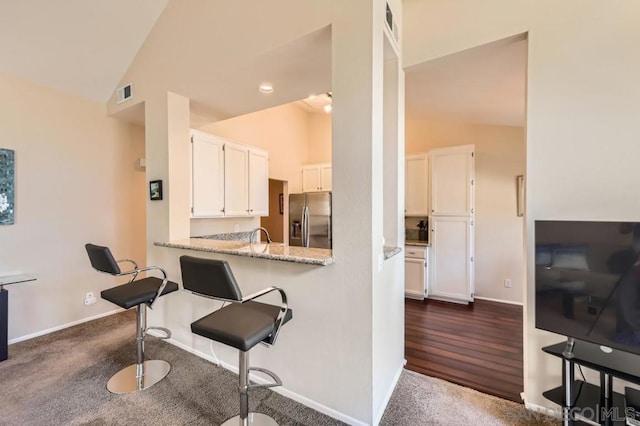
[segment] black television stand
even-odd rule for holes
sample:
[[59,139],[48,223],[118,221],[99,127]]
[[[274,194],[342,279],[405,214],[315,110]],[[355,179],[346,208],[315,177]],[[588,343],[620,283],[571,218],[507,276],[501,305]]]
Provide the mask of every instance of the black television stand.
[[[568,347],[567,343],[560,343],[542,348],[543,351],[562,360],[562,386],[544,392],[543,396],[562,407],[563,425],[588,424],[577,419],[588,419],[590,423],[605,425],[626,425],[624,395],[613,392],[613,379],[617,378],[640,385],[640,356],[618,350],[608,353],[601,350],[599,345],[581,341],[576,341],[569,352],[573,357],[567,358],[562,354],[567,352]],[[575,380],[575,364],[600,372],[600,387],[580,380]]]

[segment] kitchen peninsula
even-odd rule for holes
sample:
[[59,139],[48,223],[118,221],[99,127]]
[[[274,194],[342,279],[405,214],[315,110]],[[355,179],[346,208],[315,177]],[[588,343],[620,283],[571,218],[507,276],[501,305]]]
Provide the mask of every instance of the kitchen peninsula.
[[335,263],[331,249],[295,247],[279,243],[250,243],[246,241],[237,241],[221,240],[201,238],[189,238],[167,242],[155,242],[154,245],[158,246],[208,252],[260,258],[289,262],[326,266]]

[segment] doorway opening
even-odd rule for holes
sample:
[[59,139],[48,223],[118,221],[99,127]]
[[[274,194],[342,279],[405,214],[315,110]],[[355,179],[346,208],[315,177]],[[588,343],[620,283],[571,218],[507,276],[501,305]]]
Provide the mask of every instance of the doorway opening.
[[288,182],[270,178],[268,187],[269,189],[269,215],[260,218],[260,225],[268,231],[273,242],[288,243],[285,239],[288,239],[287,227],[286,223],[288,215],[285,210],[289,207],[285,201],[288,197]]
[[[422,160],[420,173],[406,174],[406,208],[420,213],[406,216],[406,241],[423,239],[410,236],[422,230],[421,223],[428,223],[428,249],[426,289],[426,301],[407,301],[405,305],[405,356],[408,361],[407,368],[437,377],[446,360],[460,363],[457,375],[439,375],[443,379],[519,402],[523,384],[523,361],[522,308],[525,287],[524,218],[518,214],[517,178],[526,174],[526,134],[525,129],[527,34],[522,34],[406,68],[405,125],[407,162]],[[465,286],[452,274],[445,273],[459,253],[452,251],[469,249],[466,244],[455,245],[448,241],[449,234],[440,232],[436,235],[438,220],[452,222],[454,215],[442,208],[442,195],[434,194],[434,161],[436,152],[458,148],[473,144],[474,175],[471,185],[475,200],[469,212],[471,249],[468,263],[471,269],[471,286]],[[422,182],[411,182],[417,176],[428,175],[425,185],[431,188],[424,201],[409,198]],[[442,295],[457,294],[456,288],[471,289],[465,300],[455,300],[465,305],[437,301]],[[487,343],[502,336],[491,333],[505,324],[513,325],[504,341]],[[497,354],[485,349],[485,345],[503,348]],[[508,390],[500,389],[498,381],[511,383]],[[417,168],[405,163],[407,172]],[[413,204],[425,207],[416,210]],[[487,374],[497,380],[487,380]],[[503,371],[508,363],[510,371]]]

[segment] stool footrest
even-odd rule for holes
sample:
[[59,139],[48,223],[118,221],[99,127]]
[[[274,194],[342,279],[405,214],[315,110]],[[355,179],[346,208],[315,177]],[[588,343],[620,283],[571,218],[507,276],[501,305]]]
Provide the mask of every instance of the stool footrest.
[[250,367],[248,371],[257,371],[267,375],[273,379],[275,383],[259,384],[252,384],[247,386],[248,390],[250,389],[263,388],[269,388],[273,387],[282,386],[282,381],[276,374],[269,370],[263,368],[255,367]]
[[171,338],[171,332],[169,329],[162,327],[147,327],[145,331],[145,335],[147,334],[149,330],[156,330],[160,331],[166,335],[162,336],[157,336],[151,335],[151,337],[154,337],[160,339],[167,339]]

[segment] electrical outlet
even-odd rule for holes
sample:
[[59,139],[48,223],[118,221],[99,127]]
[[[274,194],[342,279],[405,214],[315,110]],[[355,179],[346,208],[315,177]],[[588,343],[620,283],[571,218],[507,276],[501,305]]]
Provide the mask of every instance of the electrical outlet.
[[85,294],[84,304],[86,305],[90,305],[95,304],[97,300],[93,292],[89,292]]
[[512,288],[512,283],[510,279],[505,279],[504,282],[504,287],[507,288]]

